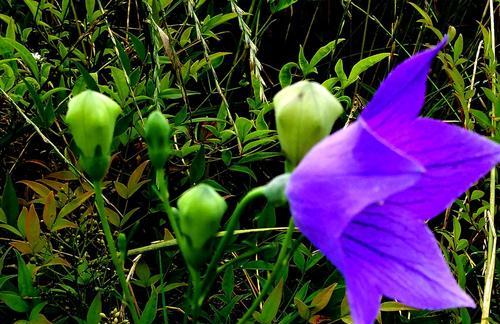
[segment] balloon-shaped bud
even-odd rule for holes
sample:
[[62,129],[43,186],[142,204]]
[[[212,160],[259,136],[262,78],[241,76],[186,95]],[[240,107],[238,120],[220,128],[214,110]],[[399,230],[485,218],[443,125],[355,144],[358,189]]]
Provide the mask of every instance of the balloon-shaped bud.
[[273,100],[275,112],[278,135],[282,149],[288,161],[294,168],[310,149],[317,143],[325,137],[329,135],[337,118],[342,114],[343,110],[341,105],[334,95],[321,85],[315,82],[307,81],[301,81],[279,91],[275,96]]
[[183,254],[187,263],[195,267],[201,266],[207,259],[210,255],[210,251],[213,239],[220,228],[220,221],[227,208],[225,200],[210,186],[206,184],[199,184],[183,193],[177,202],[178,216],[178,224],[183,236],[184,246]]
[[104,95],[91,90],[85,90],[68,101],[68,110],[65,121],[68,125],[75,142],[81,152],[80,161],[85,172],[94,180],[100,180],[105,174],[109,165],[110,159],[110,152],[116,120],[121,111],[120,107],[115,101]]
[[162,169],[172,152],[170,139],[171,133],[171,128],[168,121],[160,111],[155,111],[149,115],[144,127],[145,133],[145,137],[148,147],[148,154],[152,164],[155,169]]

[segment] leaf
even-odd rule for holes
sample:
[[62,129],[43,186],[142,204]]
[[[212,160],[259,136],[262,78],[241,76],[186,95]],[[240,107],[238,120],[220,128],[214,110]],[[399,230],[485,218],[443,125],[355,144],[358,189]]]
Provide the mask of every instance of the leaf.
[[278,312],[282,297],[283,289],[283,280],[282,279],[270,294],[266,301],[265,301],[260,314],[259,318],[259,322],[265,324],[272,323],[276,316]]
[[344,71],[343,66],[343,62],[340,58],[335,65],[334,69],[336,73],[338,79],[341,83],[342,87],[346,87],[343,85],[345,85],[347,81],[347,77]]
[[235,123],[238,135],[238,136],[242,142],[246,136],[250,131],[252,129],[253,125],[252,121],[246,118],[242,117],[237,117]]
[[323,309],[327,306],[334,290],[337,285],[337,283],[335,283],[325,288],[320,290],[320,291],[313,299],[311,303],[312,311],[313,315],[317,313]]
[[28,49],[19,43],[12,39],[7,38],[3,37],[0,37],[0,46],[2,43],[6,44],[15,50],[19,55],[24,63],[26,64],[33,74],[36,80],[39,80],[39,74],[40,74],[38,66],[36,60]]
[[22,181],[17,181],[27,186],[31,189],[41,197],[44,198],[49,194],[50,190],[50,189],[43,185],[37,182],[28,180],[20,180]]
[[361,73],[362,73],[385,58],[390,56],[390,53],[380,53],[365,58],[356,63],[353,67],[350,73],[346,83],[343,87],[344,88],[355,82]]
[[300,67],[294,62],[288,62],[280,69],[279,76],[279,81],[282,88],[289,86],[292,82],[292,69],[295,69]]
[[144,181],[140,182],[139,181],[143,174],[144,170],[150,161],[146,160],[137,167],[132,173],[129,178],[127,185],[128,197],[132,196],[143,184],[149,181],[149,180]]
[[407,310],[415,310],[415,308],[408,306],[405,305],[397,302],[392,301],[390,302],[383,302],[381,305],[381,306],[380,310],[384,312],[391,312]]
[[128,199],[129,195],[127,188],[124,184],[118,181],[115,181],[114,183],[115,189],[119,196],[124,199]]
[[310,62],[311,66],[315,67],[316,65],[333,51],[339,43],[343,41],[345,39],[339,39],[330,42],[324,46],[317,50],[317,51],[312,57]]
[[3,190],[2,197],[2,204],[1,206],[7,217],[7,224],[12,226],[16,226],[17,219],[19,212],[19,205],[16,194],[15,190],[10,174],[7,174],[6,179],[5,186]]
[[57,214],[56,207],[56,203],[53,192],[51,191],[47,196],[45,200],[45,203],[43,211],[43,219],[47,228],[50,230],[51,229]]
[[94,298],[87,312],[86,320],[86,324],[98,324],[101,322],[101,318],[99,314],[102,312],[101,294],[97,292],[97,294]]
[[130,33],[129,32],[130,39],[131,37],[133,47],[138,56],[141,61],[144,61],[146,57],[146,50],[144,45],[140,39],[140,38]]
[[120,216],[114,211],[109,208],[105,207],[105,214],[109,222],[113,225],[117,227],[121,226],[120,225]]
[[26,216],[25,229],[26,237],[31,246],[34,247],[36,246],[40,239],[40,227],[39,218],[37,214],[33,204],[31,204],[27,214]]
[[193,160],[192,161],[190,168],[190,172],[191,182],[195,183],[202,179],[205,173],[205,150],[203,145],[202,145],[196,154]]
[[431,26],[433,25],[432,20],[430,17],[424,10],[414,3],[410,2],[407,2],[412,6],[419,12],[423,19],[426,25]]
[[253,178],[256,182],[257,181],[257,177],[251,168],[241,165],[231,165],[229,168],[230,171],[233,171],[247,174],[248,175]]
[[27,242],[21,241],[13,241],[9,243],[11,244],[10,245],[16,249],[24,255],[28,254],[32,254],[33,252],[32,246]]
[[276,13],[285,9],[291,6],[299,0],[272,0],[274,1],[270,1],[270,5],[271,11],[272,13]]
[[470,113],[474,116],[476,121],[485,129],[488,130],[490,129],[492,125],[491,124],[490,118],[483,112],[479,110],[474,109],[470,109]]
[[6,292],[0,292],[0,300],[2,301],[12,310],[19,313],[26,312],[29,310],[29,306],[25,300],[20,296],[13,292],[4,291]]
[[16,26],[15,21],[12,17],[2,14],[0,14],[0,19],[4,21],[7,25],[6,33],[6,37],[15,41]]
[[227,298],[231,298],[234,288],[234,273],[233,268],[232,266],[228,266],[224,273],[222,281],[222,290]]
[[37,293],[33,285],[32,273],[31,272],[24,261],[21,255],[16,253],[18,264],[18,289],[20,296],[25,297],[35,297]]
[[91,191],[89,191],[80,195],[76,198],[64,206],[60,211],[57,217],[59,219],[61,219],[72,212],[79,207],[95,193]]
[[46,176],[47,177],[65,181],[78,180],[78,176],[73,173],[74,172],[68,171],[61,171],[57,172],[54,172]]
[[156,290],[157,289],[153,289],[152,293],[147,302],[144,309],[142,314],[139,320],[139,324],[152,324],[156,316],[156,312],[158,299],[158,294]]
[[62,229],[67,228],[78,228],[78,226],[74,223],[65,219],[61,218],[58,218],[53,225],[52,230],[52,232],[55,232]]
[[305,320],[309,320],[309,319],[311,316],[311,312],[306,304],[298,298],[296,297],[294,297],[294,303],[297,308],[297,309],[299,316]]
[[83,78],[88,89],[96,91],[99,91],[99,89],[97,84],[93,77],[90,74],[85,68],[84,66],[79,63],[80,62],[75,61],[75,64]]
[[119,96],[123,103],[127,99],[130,90],[126,80],[126,76],[124,71],[118,68],[111,66],[110,68],[112,77],[116,87]]
[[305,57],[304,52],[304,50],[302,46],[300,46],[298,61],[299,65],[300,68],[304,77],[306,77],[311,73],[316,71],[315,67],[311,65]]

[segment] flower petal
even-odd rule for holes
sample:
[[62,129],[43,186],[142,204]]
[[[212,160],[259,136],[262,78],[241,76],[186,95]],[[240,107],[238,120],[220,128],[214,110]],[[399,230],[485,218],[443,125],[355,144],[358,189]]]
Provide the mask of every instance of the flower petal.
[[[344,257],[342,271],[349,285],[350,277],[358,278],[362,277],[366,289],[371,295],[374,291],[413,307],[433,310],[457,307],[474,307],[474,302],[458,285],[454,279],[442,255],[438,245],[432,233],[422,221],[406,215],[402,209],[397,213],[391,213],[386,210],[383,205],[373,204],[355,217],[345,229],[340,239],[340,246]],[[356,303],[355,299],[363,299],[367,298],[361,293],[349,296],[350,304]],[[363,321],[359,323],[373,323],[374,317],[369,321]],[[367,307],[372,308],[369,303]]]
[[395,68],[381,84],[361,116],[368,124],[368,125],[383,137],[387,133],[391,133],[398,129],[402,128],[405,123],[417,117],[424,103],[426,87],[426,80],[432,61],[437,54],[446,43],[447,39],[446,36],[441,42],[432,48],[424,51],[407,59]]
[[362,122],[354,124],[326,138],[310,151],[291,175],[287,188],[287,195],[295,221],[302,231],[321,250],[326,238],[335,238],[340,234],[351,218],[372,203],[382,200],[393,194],[409,187],[416,183],[424,170],[421,165],[393,150],[367,131]]
[[423,165],[426,171],[415,185],[390,197],[386,200],[387,205],[395,205],[402,206],[419,218],[424,220],[431,218],[440,213],[482,176],[486,173],[500,161],[500,145],[486,138],[456,126],[449,125],[439,121],[425,118],[420,118],[406,125],[393,134],[386,135],[384,139],[397,149],[402,151]]
[[347,294],[350,311],[350,315],[354,323],[359,324],[372,324],[379,311],[382,295],[374,285],[367,284],[367,278],[360,276],[355,273],[345,277]]

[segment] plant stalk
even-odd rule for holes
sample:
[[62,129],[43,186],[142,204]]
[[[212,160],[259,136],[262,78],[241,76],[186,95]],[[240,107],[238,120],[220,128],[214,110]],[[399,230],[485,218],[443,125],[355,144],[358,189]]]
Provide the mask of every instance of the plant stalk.
[[119,259],[116,247],[108,221],[105,212],[104,202],[102,194],[101,183],[100,181],[94,181],[95,198],[95,202],[102,226],[106,241],[109,252],[120,282],[126,304],[130,312],[134,323],[139,323],[139,318],[138,313],[134,305],[134,301],[131,294],[126,278],[123,268],[122,264]]

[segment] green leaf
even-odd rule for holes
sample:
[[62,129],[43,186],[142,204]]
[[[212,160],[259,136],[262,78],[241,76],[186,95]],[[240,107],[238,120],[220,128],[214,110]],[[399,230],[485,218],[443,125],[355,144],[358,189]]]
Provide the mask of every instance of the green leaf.
[[301,70],[304,77],[304,78],[308,76],[311,73],[316,72],[316,70],[314,66],[309,63],[304,54],[304,50],[302,46],[300,46],[299,54],[298,59],[299,66]]
[[246,118],[242,117],[237,117],[235,123],[237,131],[237,134],[241,141],[244,141],[245,137],[246,137],[253,127],[253,125],[252,121]]
[[279,73],[279,81],[282,88],[289,86],[292,82],[292,69],[298,68],[299,66],[294,62],[287,62],[281,69]]
[[6,180],[2,195],[2,202],[1,206],[7,217],[7,224],[12,226],[16,226],[17,220],[19,213],[19,205],[15,190],[10,174],[6,174]]
[[13,292],[0,292],[0,300],[4,302],[9,308],[16,312],[23,313],[21,312],[26,312],[29,310],[29,306],[27,302],[20,296],[17,294]]
[[33,74],[36,80],[39,81],[39,74],[40,76],[39,68],[35,59],[29,50],[25,47],[19,43],[12,39],[4,37],[0,37],[0,46],[2,43],[11,47],[18,53],[22,60],[28,67]]
[[423,21],[426,25],[431,26],[433,25],[432,20],[428,14],[421,8],[417,5],[414,3],[410,2],[408,3],[412,6],[419,12],[423,19]]
[[85,67],[78,62],[75,61],[75,64],[82,76],[88,89],[96,91],[99,91],[99,89],[95,80],[85,68]]
[[80,195],[76,198],[64,206],[60,211],[57,217],[57,219],[61,219],[72,212],[79,207],[95,193],[91,191],[89,191]]
[[277,286],[272,291],[262,307],[262,311],[258,317],[259,319],[259,323],[268,324],[272,323],[278,313],[281,302],[283,290],[283,280],[280,280]]
[[95,0],[85,0],[85,4],[87,17],[87,20],[90,24],[92,21],[92,17],[94,12],[95,4]]
[[6,32],[6,37],[10,39],[15,40],[16,26],[14,19],[12,17],[2,14],[0,14],[0,19],[4,21],[7,25]]
[[335,71],[338,79],[341,83],[342,87],[346,87],[343,85],[345,85],[347,81],[347,77],[344,71],[343,66],[343,61],[340,59],[339,59],[336,64],[334,68]]
[[291,6],[299,0],[272,0],[271,2],[270,0],[270,5],[271,11],[272,13],[276,13],[285,9]]
[[17,259],[18,263],[18,289],[20,296],[27,297],[34,297],[37,295],[37,291],[33,285],[31,272],[24,261],[21,255],[16,252]]
[[483,112],[479,110],[474,109],[470,109],[470,113],[474,116],[476,121],[478,122],[480,126],[487,130],[489,130],[490,129],[492,125],[491,124],[490,118]]
[[121,69],[111,66],[110,68],[112,77],[117,91],[122,103],[124,103],[128,96],[130,90],[127,83],[126,78],[125,72]]
[[205,157],[205,150],[203,144],[197,152],[193,160],[192,161],[190,168],[190,175],[191,181],[192,183],[196,183],[203,178],[203,177],[205,173],[205,164],[206,166]]
[[360,74],[367,70],[374,65],[385,58],[390,56],[390,53],[380,53],[368,57],[361,60],[354,65],[350,73],[346,83],[343,87],[344,88],[348,86],[356,81]]
[[86,320],[87,324],[98,324],[101,322],[101,318],[99,314],[102,312],[102,308],[101,295],[102,294],[98,293],[97,294],[94,298],[87,312]]
[[333,51],[339,43],[343,41],[345,39],[339,39],[330,42],[324,46],[319,49],[312,57],[310,62],[311,66],[315,67],[316,65]]
[[156,316],[156,312],[158,299],[158,292],[154,288],[148,300],[141,316],[139,320],[139,324],[152,324]]

